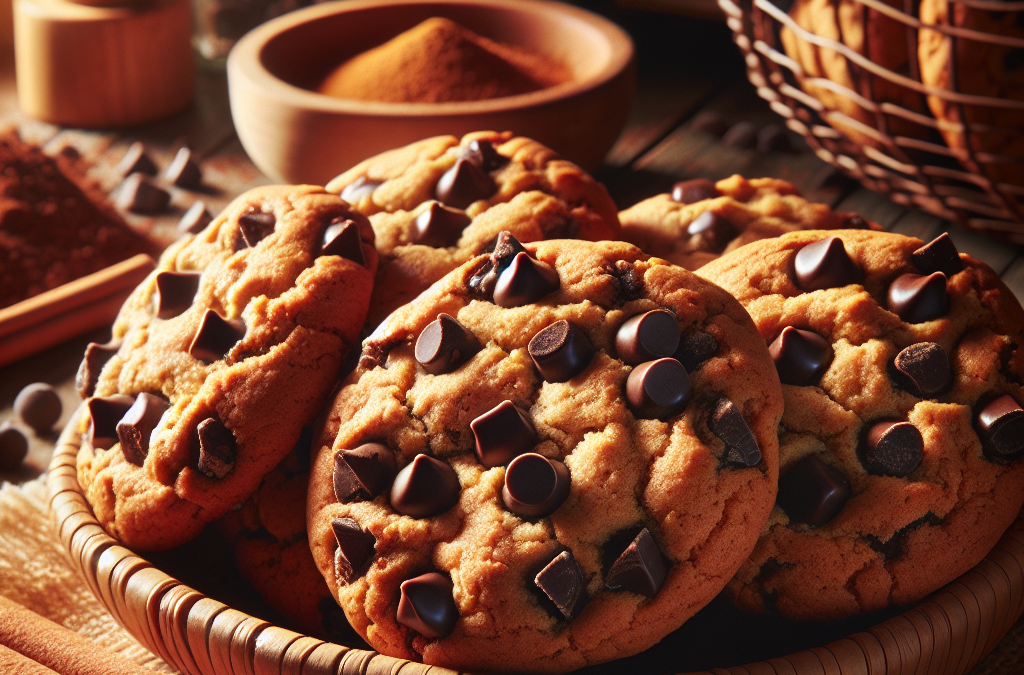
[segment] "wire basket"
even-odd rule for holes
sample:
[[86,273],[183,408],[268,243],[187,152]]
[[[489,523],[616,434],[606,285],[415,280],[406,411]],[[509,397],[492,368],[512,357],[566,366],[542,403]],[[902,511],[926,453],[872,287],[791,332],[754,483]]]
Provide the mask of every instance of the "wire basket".
[[803,135],[816,154],[873,190],[887,194],[896,203],[913,206],[1012,242],[1024,243],[1024,3],[989,0],[774,0],[718,0],[746,61],[749,79],[792,130]]

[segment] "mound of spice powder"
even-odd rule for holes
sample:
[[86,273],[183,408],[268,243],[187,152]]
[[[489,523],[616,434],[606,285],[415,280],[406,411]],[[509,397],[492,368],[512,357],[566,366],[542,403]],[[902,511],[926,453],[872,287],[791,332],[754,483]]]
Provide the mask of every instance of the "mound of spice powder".
[[317,89],[320,93],[340,98],[389,102],[429,102],[476,101],[525,93],[560,84],[570,79],[571,74],[564,65],[539,54],[487,39],[448,19],[435,17],[428,19],[384,44],[349,59],[334,70]]

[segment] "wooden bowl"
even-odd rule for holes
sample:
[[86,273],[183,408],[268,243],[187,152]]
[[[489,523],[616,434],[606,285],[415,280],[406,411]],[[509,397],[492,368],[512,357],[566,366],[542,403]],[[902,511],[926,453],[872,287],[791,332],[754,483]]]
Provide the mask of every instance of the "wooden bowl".
[[[371,673],[413,675],[456,675],[453,671],[380,655],[374,652],[340,646],[281,628],[207,597],[175,579],[109,537],[95,519],[77,481],[76,459],[81,439],[78,431],[81,406],[60,436],[47,478],[50,505],[59,537],[73,564],[83,575],[96,597],[133,636],[165,661],[187,675],[367,675]],[[822,646],[742,666],[719,668],[700,675],[908,675],[916,672],[931,675],[963,675],[996,646],[1024,611],[1024,510],[987,557],[973,569],[912,608],[878,624]]]
[[[613,23],[583,10],[560,3],[524,0],[512,3],[499,0],[354,0],[317,5],[282,16],[251,31],[233,47],[227,65],[231,112],[239,138],[254,164],[274,180],[285,182],[323,184],[361,160],[423,138],[446,134],[458,136],[477,130],[511,131],[540,141],[586,169],[596,169],[624,126],[635,81],[634,49],[630,38]],[[474,102],[432,103],[389,103],[341,99],[316,93],[315,88],[332,69],[348,58],[380,44],[433,16],[446,17],[498,42],[519,46],[564,62],[574,75],[568,83],[525,94]]]

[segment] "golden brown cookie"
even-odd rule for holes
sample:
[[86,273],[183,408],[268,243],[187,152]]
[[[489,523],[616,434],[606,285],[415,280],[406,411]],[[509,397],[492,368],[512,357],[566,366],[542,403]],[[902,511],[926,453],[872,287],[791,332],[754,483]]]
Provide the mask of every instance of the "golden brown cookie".
[[294,445],[303,426],[311,422],[333,386],[344,355],[357,338],[367,310],[377,259],[370,223],[338,197],[312,185],[257,188],[239,197],[198,235],[188,235],[166,251],[155,270],[130,296],[114,323],[112,345],[90,345],[78,375],[79,391],[90,398],[78,468],[79,480],[100,524],[127,546],[137,550],[166,549],[184,542],[248,497]]
[[492,255],[473,258],[389,317],[365,343],[360,364],[335,397],[314,459],[308,507],[309,536],[315,560],[355,629],[384,654],[460,669],[562,672],[640,652],[670,633],[718,593],[751,549],[775,498],[775,433],[782,408],[777,379],[765,346],[734,298],[690,273],[622,242],[546,241],[523,246],[503,233]]
[[796,619],[829,619],[913,602],[941,587],[979,562],[1017,515],[1024,500],[1024,390],[1024,310],[991,268],[956,250],[946,234],[930,243],[895,234],[849,230],[834,232],[798,232],[748,245],[702,268],[701,274],[733,293],[750,313],[776,362],[785,397],[785,413],[779,430],[781,470],[777,503],[757,548],[728,587],[740,606],[757,611],[773,609]]

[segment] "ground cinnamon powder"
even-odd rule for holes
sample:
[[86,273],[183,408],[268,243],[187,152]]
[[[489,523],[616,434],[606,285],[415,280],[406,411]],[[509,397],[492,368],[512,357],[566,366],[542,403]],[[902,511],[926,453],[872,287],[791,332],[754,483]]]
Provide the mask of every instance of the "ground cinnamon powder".
[[571,75],[564,65],[538,54],[487,39],[450,20],[436,17],[428,19],[384,44],[351,58],[333,71],[317,91],[338,98],[392,102],[431,102],[476,101],[531,92],[567,81]]

